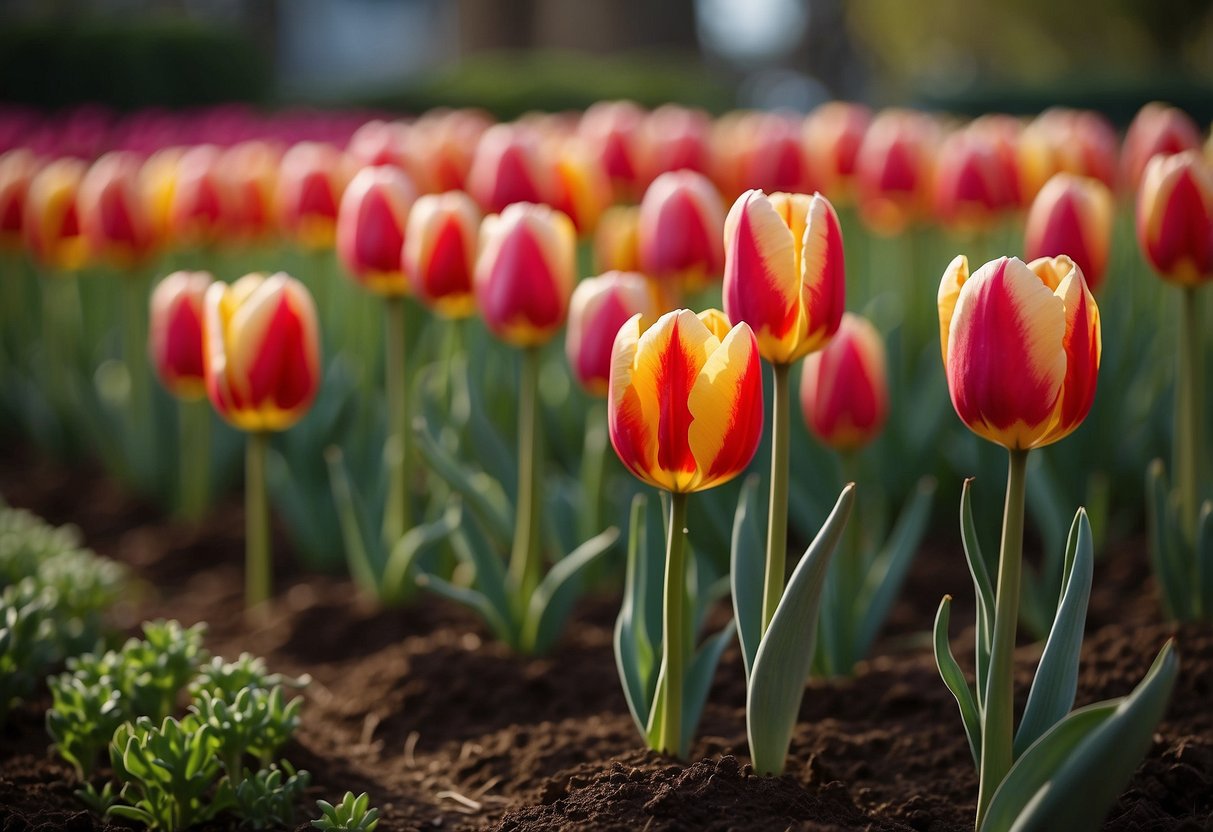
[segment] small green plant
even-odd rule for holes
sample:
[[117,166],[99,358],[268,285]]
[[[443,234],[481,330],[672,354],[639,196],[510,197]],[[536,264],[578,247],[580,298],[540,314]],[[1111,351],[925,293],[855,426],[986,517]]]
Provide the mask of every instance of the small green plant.
[[230,662],[217,656],[202,665],[193,681],[188,685],[191,699],[197,699],[200,693],[205,690],[221,696],[227,701],[232,701],[240,690],[247,688],[269,689],[282,684],[298,687],[308,684],[308,677],[290,679],[279,674],[271,674],[266,667],[264,660],[243,652],[236,660]]
[[214,752],[216,742],[213,729],[189,715],[181,721],[168,717],[158,726],[145,716],[132,723],[124,723],[115,733],[110,748],[111,762],[116,776],[123,784],[120,795],[124,802],[111,806],[107,814],[141,823],[150,829],[172,832],[210,819],[233,804],[234,796],[228,780],[222,777],[222,766]]
[[352,792],[346,792],[340,803],[335,805],[323,800],[317,800],[317,806],[321,813],[321,817],[312,821],[312,826],[326,832],[372,832],[377,827],[379,819],[379,809],[371,808],[369,795],[365,793],[355,797]]
[[39,566],[44,562],[64,552],[77,550],[81,543],[78,531],[73,526],[53,527],[28,511],[10,508],[0,503],[0,588],[14,584],[37,573]]
[[186,629],[175,621],[158,620],[143,623],[144,639],[130,639],[122,648],[123,661],[130,676],[130,686],[126,689],[132,704],[129,713],[139,716],[146,716],[156,721],[163,719],[175,710],[179,693],[194,677],[200,664],[209,657],[201,643],[206,626],[202,622]]
[[246,771],[240,783],[235,787],[233,812],[241,817],[243,826],[253,829],[261,829],[295,826],[295,806],[311,782],[308,771],[297,771],[286,760],[255,772]]
[[274,754],[293,734],[298,725],[302,697],[297,697],[284,704],[283,689],[280,685],[268,690],[261,688],[246,688],[239,690],[230,701],[217,691],[202,690],[189,709],[201,725],[209,726],[214,737],[215,751],[233,783],[239,785],[243,776],[243,760],[246,755],[256,756],[263,766],[267,765]]
[[27,697],[33,692],[38,676],[56,657],[53,619],[52,615],[53,597],[41,591],[30,578],[17,585],[8,587],[0,595],[0,725],[5,722],[9,709],[17,702]]

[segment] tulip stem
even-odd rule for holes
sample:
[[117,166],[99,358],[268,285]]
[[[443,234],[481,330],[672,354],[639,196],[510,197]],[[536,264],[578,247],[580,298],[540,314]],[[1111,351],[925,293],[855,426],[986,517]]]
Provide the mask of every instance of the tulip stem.
[[659,691],[656,698],[662,705],[660,729],[657,739],[657,751],[673,755],[680,755],[682,743],[682,708],[685,667],[683,622],[685,618],[686,580],[685,551],[687,494],[675,492],[671,494],[671,510],[664,581],[663,625],[662,636],[662,661],[659,678],[664,690]]
[[508,576],[515,594],[516,608],[520,622],[539,580],[539,514],[540,502],[538,476],[539,472],[540,438],[538,430],[539,403],[538,392],[541,352],[538,346],[524,348],[522,355],[519,394],[518,445],[518,484],[515,531]]
[[182,514],[188,521],[198,521],[205,512],[209,500],[210,480],[211,407],[206,399],[196,401],[182,401],[178,407],[180,484],[179,505]]
[[403,297],[387,297],[385,301],[386,318],[385,357],[385,382],[387,398],[389,443],[387,453],[389,472],[389,487],[384,518],[384,538],[389,550],[411,527],[411,497],[408,481],[410,454],[410,428],[407,403],[405,318],[405,306]]
[[266,474],[266,457],[269,439],[269,433],[259,431],[248,434],[246,445],[246,469],[245,492],[246,528],[246,612],[252,612],[269,600],[271,591],[271,549]]
[[1183,287],[1182,292],[1178,352],[1174,462],[1180,499],[1180,515],[1183,535],[1190,545],[1195,541],[1200,493],[1200,474],[1198,467],[1203,451],[1199,429],[1203,401],[1200,366],[1202,346],[1199,299],[1195,287]]
[[146,288],[142,275],[126,275],[123,280],[126,319],[123,328],[123,360],[128,371],[130,388],[128,416],[137,441],[151,441],[143,429],[148,412],[149,394],[147,372],[147,351],[145,330],[148,314]]
[[1012,764],[1014,687],[1013,682],[1013,660],[1019,604],[1023,536],[1027,450],[1014,449],[1009,452],[1009,464],[995,603],[995,616],[983,715],[981,756],[979,768],[979,795],[976,828],[980,828],[995,791],[1006,776]]
[[770,497],[768,509],[768,529],[764,583],[764,597],[762,615],[762,634],[769,626],[783,594],[786,575],[789,448],[790,397],[789,364],[774,364],[774,387],[772,421],[772,451]]

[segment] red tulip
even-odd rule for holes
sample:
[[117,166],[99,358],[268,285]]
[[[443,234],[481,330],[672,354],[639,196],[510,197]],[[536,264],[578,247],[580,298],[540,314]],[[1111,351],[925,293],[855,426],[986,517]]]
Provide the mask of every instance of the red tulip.
[[597,396],[606,396],[610,376],[612,347],[620,327],[635,315],[640,314],[643,320],[654,320],[657,316],[656,304],[647,280],[640,274],[614,271],[580,281],[572,294],[566,338],[566,354],[575,378],[590,393]]
[[553,171],[542,150],[539,136],[533,129],[519,125],[499,124],[488,129],[480,139],[467,179],[467,190],[486,212],[501,212],[509,205],[520,202],[539,203],[550,203],[554,192]]
[[705,112],[674,105],[664,105],[649,113],[641,132],[640,152],[643,183],[650,184],[663,173],[684,170],[707,174],[711,168],[709,145],[710,120]]
[[933,199],[936,216],[947,226],[968,230],[988,227],[998,216],[1015,205],[1017,189],[1013,171],[1007,168],[999,154],[999,150],[986,131],[968,129],[955,131],[945,140],[938,155],[938,163],[934,170]]
[[228,179],[229,207],[228,232],[235,238],[244,242],[258,241],[268,237],[277,227],[277,209],[274,201],[277,184],[278,169],[282,154],[276,147],[266,142],[254,140],[235,145],[223,151],[219,165]]
[[1196,286],[1213,280],[1213,167],[1195,150],[1171,156],[1155,156],[1146,166],[1137,200],[1136,223],[1138,241],[1148,261],[1162,278],[1187,286]]
[[1158,102],[1147,103],[1138,113],[1126,133],[1122,156],[1121,179],[1123,186],[1133,191],[1139,187],[1147,165],[1155,155],[1173,155],[1186,151],[1199,149],[1201,144],[1200,131],[1191,117],[1181,110]]
[[19,247],[21,243],[26,201],[30,183],[37,170],[36,160],[32,152],[22,147],[0,154],[0,247],[9,248]]
[[687,170],[661,174],[647,189],[640,207],[638,234],[638,253],[642,272],[650,277],[673,284],[695,286],[703,284],[721,275],[724,258],[722,235],[724,224],[724,209],[716,189],[704,175]]
[[910,111],[885,110],[875,118],[865,134],[857,159],[855,177],[858,203],[865,222],[880,234],[897,234],[921,217],[927,205],[933,160],[933,148],[937,138],[937,129],[933,120],[926,115]]
[[463,318],[475,311],[473,280],[481,215],[475,201],[462,191],[451,191],[441,194],[426,194],[417,200],[409,215],[403,253],[404,270],[417,297],[441,315],[451,318]]
[[81,229],[93,254],[122,266],[130,267],[142,261],[152,253],[157,241],[153,221],[148,208],[142,183],[142,163],[133,153],[120,151],[105,154],[91,166],[81,181],[78,202]]
[[343,153],[330,145],[310,142],[301,142],[290,148],[283,156],[280,168],[276,203],[280,213],[279,222],[284,231],[307,249],[319,249],[332,247],[336,234],[336,220],[341,197],[349,180],[349,160]]
[[811,112],[804,122],[804,139],[811,169],[818,180],[816,187],[838,198],[849,199],[852,195],[859,152],[865,134],[872,120],[871,111],[863,105],[835,101],[825,103]]
[[1114,203],[1112,194],[1108,187],[1098,180],[1060,172],[1049,180],[1036,197],[1028,214],[1025,241],[1025,255],[1029,260],[1068,254],[1085,276],[1092,291],[1097,291],[1103,281],[1108,261],[1114,217]]
[[402,267],[402,254],[409,211],[416,198],[416,191],[410,179],[400,169],[390,166],[364,167],[356,174],[344,192],[339,208],[337,224],[337,252],[346,270],[368,289],[376,294],[398,296],[407,293],[409,286]]
[[213,280],[211,273],[178,271],[171,274],[162,280],[153,291],[150,304],[149,350],[152,364],[163,386],[176,397],[185,400],[199,400],[206,394],[202,329],[204,297]]
[[836,334],[825,348],[807,357],[801,378],[800,399],[806,424],[818,439],[836,450],[853,451],[869,443],[881,432],[888,415],[888,390],[885,349],[881,335],[868,319],[846,312]]
[[640,143],[645,117],[644,111],[637,105],[628,101],[606,101],[593,104],[586,110],[579,123],[578,132],[601,162],[604,169],[615,187],[625,194],[637,194],[642,186],[641,153]]
[[40,262],[58,270],[78,270],[85,264],[88,254],[87,242],[80,230],[77,200],[79,187],[86,170],[85,164],[76,158],[61,158],[50,162],[35,174],[29,185],[22,228],[27,247]]
[[221,151],[215,145],[200,145],[187,150],[178,159],[171,191],[168,218],[169,233],[174,244],[181,246],[192,246],[217,243],[226,235],[231,214],[231,201],[227,189],[226,175],[221,166]]

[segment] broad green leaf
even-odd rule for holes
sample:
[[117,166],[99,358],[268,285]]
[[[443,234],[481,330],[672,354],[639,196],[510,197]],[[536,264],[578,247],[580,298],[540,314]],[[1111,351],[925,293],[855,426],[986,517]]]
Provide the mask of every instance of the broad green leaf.
[[897,596],[927,527],[937,483],[933,477],[923,477],[918,483],[913,494],[901,512],[883,549],[868,571],[862,595],[857,607],[860,617],[854,656],[858,659],[866,655],[887,616],[888,612]]
[[1198,526],[1195,550],[1195,568],[1197,577],[1198,605],[1197,613],[1207,620],[1213,618],[1213,501],[1205,501],[1202,506]]
[[730,621],[724,628],[711,638],[699,649],[689,667],[684,681],[682,715],[682,728],[680,756],[686,755],[702,714],[719,660],[723,652],[731,642],[735,631],[734,621]]
[[421,587],[469,608],[483,619],[497,638],[516,647],[516,635],[510,625],[484,594],[474,589],[457,586],[439,577],[429,574],[418,576],[417,582]]
[[509,510],[499,500],[495,500],[483,479],[467,469],[434,441],[424,427],[415,431],[416,448],[430,468],[464,499],[468,507],[484,524],[489,533],[494,539],[508,541],[512,536],[513,522],[509,515]]
[[324,454],[329,467],[331,488],[344,539],[344,546],[351,576],[362,590],[376,597],[380,597],[381,585],[378,565],[372,562],[368,549],[368,540],[373,547],[378,536],[370,532],[369,520],[363,507],[357,497],[348,475],[341,450],[336,446],[330,446]]
[[1079,709],[1051,728],[1019,758],[994,795],[980,832],[1029,832],[1098,830],[1111,805],[1150,747],[1154,731],[1165,711],[1178,671],[1178,659],[1170,641],[1162,649],[1146,676],[1129,696]]
[[462,518],[462,506],[458,497],[453,497],[441,517],[431,522],[417,526],[405,533],[393,548],[385,564],[381,584],[380,596],[385,603],[391,604],[402,603],[410,596],[415,582],[410,580],[414,565],[422,554],[448,538],[459,528]]
[[655,663],[654,648],[644,624],[647,544],[647,498],[641,493],[633,498],[630,515],[624,594],[614,633],[614,643],[616,664],[631,714],[641,734],[645,735],[655,682]]
[[938,670],[945,684],[956,699],[975,765],[979,765],[982,740],[982,731],[981,720],[973,691],[952,653],[948,636],[951,596],[945,595],[940,604],[935,621],[934,630],[934,653]]
[[813,658],[821,592],[831,557],[841,537],[854,503],[854,484],[844,487],[832,512],[794,570],[756,654],[748,686],[747,711],[748,737],[754,769],[761,774],[774,774],[782,772]]
[[531,597],[522,633],[523,651],[541,653],[550,648],[559,635],[568,616],[579,589],[579,578],[583,570],[611,548],[619,537],[619,529],[610,527],[581,545],[555,564],[543,578]]
[[746,677],[748,681],[761,636],[764,569],[765,554],[762,535],[763,525],[760,515],[758,488],[759,476],[752,473],[744,482],[735,513],[731,545],[731,581],[734,615],[741,647]]
[[1062,593],[1058,605],[1056,617],[1037,669],[1014,745],[1014,755],[1019,756],[1048,729],[1067,715],[1073,705],[1076,688],[1085,617],[1090,594],[1093,569],[1093,537],[1085,511],[1080,508],[1075,516],[1069,535],[1064,556]]
[[1177,551],[1182,544],[1171,506],[1169,486],[1163,461],[1157,458],[1148,466],[1146,487],[1147,499],[1147,523],[1150,545],[1150,554],[1154,573],[1162,591],[1164,610],[1168,617],[1184,617],[1187,593],[1187,585],[1176,565],[1181,558]]

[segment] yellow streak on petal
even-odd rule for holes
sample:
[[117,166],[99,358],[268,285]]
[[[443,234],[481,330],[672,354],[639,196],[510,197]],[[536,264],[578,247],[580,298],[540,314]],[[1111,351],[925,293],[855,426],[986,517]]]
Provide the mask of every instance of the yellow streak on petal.
[[940,327],[941,351],[946,366],[948,351],[950,326],[961,290],[969,278],[969,267],[966,255],[957,255],[944,271],[937,297]]
[[688,441],[698,469],[692,482],[682,489],[689,491],[700,490],[718,485],[737,475],[741,471],[719,472],[713,478],[707,475],[723,448],[733,415],[738,405],[738,397],[756,343],[748,325],[743,322],[733,328],[709,355],[690,392],[687,406],[693,418],[688,433]]

